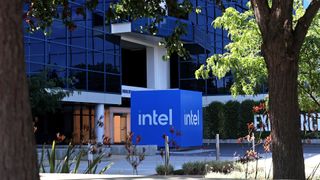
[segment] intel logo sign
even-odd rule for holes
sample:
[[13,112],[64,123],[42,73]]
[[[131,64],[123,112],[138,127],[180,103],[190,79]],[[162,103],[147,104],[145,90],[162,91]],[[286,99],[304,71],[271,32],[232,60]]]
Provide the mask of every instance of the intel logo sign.
[[[181,90],[176,89],[172,90],[155,90],[133,91],[131,93],[131,115],[130,126],[133,133],[141,136],[140,145],[157,145],[161,147],[164,146],[163,134],[169,135],[169,139],[174,139],[177,144],[181,147],[200,146],[202,145],[203,122],[202,121],[202,93],[200,92]],[[169,130],[174,127],[175,132],[180,132],[181,135],[177,136]]]
[[154,110],[153,109],[152,114],[138,114],[138,118],[139,120],[138,124],[141,125],[146,125],[146,122],[148,122],[148,125],[152,126],[153,125],[158,126],[156,125],[160,125],[163,126],[168,124],[169,122],[169,125],[172,125],[172,109],[169,109],[169,110],[168,114],[157,114],[156,110]]
[[[138,116],[138,124],[141,126],[147,125],[152,126],[156,126],[160,125],[161,126],[170,125],[172,126],[173,125],[172,120],[173,109],[169,109],[167,114],[161,113],[163,114],[158,114],[156,110],[153,110],[152,113],[143,113],[145,114],[139,113]],[[195,126],[200,124],[199,122],[200,116],[200,112],[198,109],[196,114],[193,114],[192,110],[191,109],[190,112],[186,114],[183,115],[184,119],[184,125],[195,125]]]
[[195,126],[200,124],[199,119],[200,121],[200,112],[198,109],[196,114],[193,114],[192,110],[190,110],[190,113],[186,114],[184,114],[184,125],[195,125]]

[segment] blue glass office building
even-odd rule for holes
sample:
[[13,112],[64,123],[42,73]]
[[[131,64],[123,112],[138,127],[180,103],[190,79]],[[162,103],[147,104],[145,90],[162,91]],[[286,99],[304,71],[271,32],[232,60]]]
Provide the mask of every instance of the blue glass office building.
[[[73,10],[72,19],[77,26],[72,32],[58,19],[54,20],[51,34],[45,37],[42,32],[36,32],[32,34],[26,32],[24,37],[26,70],[28,75],[32,75],[48,69],[56,76],[67,80],[61,86],[66,89],[72,88],[82,93],[75,93],[63,100],[63,109],[52,115],[41,117],[38,123],[37,142],[41,143],[52,140],[57,132],[64,134],[75,143],[85,142],[97,136],[109,136],[114,143],[120,143],[124,141],[126,135],[130,130],[130,92],[134,90],[155,89],[170,89],[175,88],[200,91],[206,96],[229,94],[229,88],[232,82],[232,74],[220,80],[215,77],[204,80],[195,80],[194,71],[205,62],[206,58],[216,53],[220,53],[224,51],[223,47],[228,43],[227,33],[220,29],[214,29],[211,23],[216,17],[221,15],[221,9],[210,0],[191,0],[194,6],[201,7],[201,13],[197,14],[193,12],[183,17],[173,17],[168,8],[168,14],[158,26],[159,30],[158,34],[153,36],[141,31],[140,27],[151,22],[149,18],[144,18],[131,22],[127,21],[115,22],[111,24],[106,24],[106,14],[110,1],[106,0],[99,0],[99,4],[93,12],[88,11],[86,17],[76,14],[76,9],[87,0],[70,1]],[[162,56],[166,54],[166,49],[159,46],[159,42],[173,31],[178,21],[186,24],[187,34],[181,37],[185,47],[191,52],[191,59],[183,60],[174,55],[169,61],[163,61]],[[241,10],[245,10],[247,0],[233,2],[231,1],[225,4]],[[99,129],[95,126],[98,121],[103,121],[105,125]]]

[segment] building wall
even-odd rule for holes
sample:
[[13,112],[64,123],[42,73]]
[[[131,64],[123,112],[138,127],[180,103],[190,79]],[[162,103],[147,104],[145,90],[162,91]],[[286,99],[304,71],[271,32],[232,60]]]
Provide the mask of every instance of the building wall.
[[[86,92],[97,92],[107,94],[116,94],[120,95],[121,89],[121,60],[120,37],[109,34],[106,26],[104,22],[106,21],[105,10],[100,6],[92,13],[88,11],[86,17],[76,14],[75,9],[86,1],[70,1],[72,11],[72,20],[76,23],[76,28],[71,31],[64,25],[62,21],[55,19],[51,29],[51,34],[44,36],[43,32],[39,31],[32,33],[25,33],[24,37],[26,70],[29,76],[47,70],[50,78],[60,78],[61,82],[60,86],[66,89],[74,89]],[[110,96],[102,103],[118,104],[121,100],[121,96],[114,98]],[[81,102],[80,94],[75,101]]]

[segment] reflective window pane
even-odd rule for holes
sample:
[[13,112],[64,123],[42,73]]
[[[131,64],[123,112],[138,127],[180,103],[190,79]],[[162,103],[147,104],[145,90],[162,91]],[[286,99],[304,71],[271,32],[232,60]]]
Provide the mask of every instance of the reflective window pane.
[[121,91],[120,76],[116,75],[108,74],[106,76],[106,90],[107,92],[120,93]]
[[66,66],[66,60],[67,58],[66,53],[67,47],[64,45],[57,44],[53,43],[48,43],[48,64],[64,66]]
[[88,69],[91,70],[99,71],[103,72],[104,68],[103,53],[91,51],[92,52],[88,53]]
[[86,69],[86,50],[84,49],[77,48],[71,47],[70,50],[70,66],[76,68]]
[[44,42],[42,41],[32,40],[29,45],[30,49],[30,62],[35,62],[44,63],[45,59],[44,54],[45,56],[44,52],[45,54],[45,49]]
[[88,73],[88,90],[93,91],[104,91],[104,75],[103,73],[89,72]]
[[87,89],[86,86],[87,83],[86,78],[86,73],[87,73],[86,71],[74,70],[69,70],[69,74],[68,81],[70,81],[69,84],[69,88],[72,88],[85,90]]

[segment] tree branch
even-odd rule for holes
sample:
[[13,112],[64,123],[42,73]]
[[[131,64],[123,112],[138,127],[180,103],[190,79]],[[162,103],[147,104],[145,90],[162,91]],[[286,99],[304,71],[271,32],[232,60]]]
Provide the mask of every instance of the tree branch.
[[267,0],[250,0],[252,8],[253,8],[255,16],[261,32],[263,36],[263,37],[267,34],[268,28],[268,24],[270,17],[270,8]]
[[311,24],[313,19],[317,13],[320,7],[320,0],[312,0],[310,4],[306,10],[305,14],[299,19],[295,29],[294,32],[294,51],[297,53],[299,53],[305,37],[309,28]]
[[313,96],[312,92],[306,91],[308,90],[304,88],[304,86],[299,83],[298,82],[298,86],[304,91],[306,92],[304,93],[307,93],[312,100],[313,100],[315,104],[317,104],[320,109],[320,102],[317,101],[319,100],[315,99],[317,98]]

